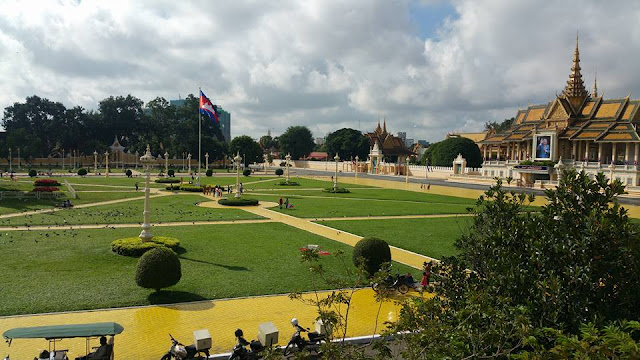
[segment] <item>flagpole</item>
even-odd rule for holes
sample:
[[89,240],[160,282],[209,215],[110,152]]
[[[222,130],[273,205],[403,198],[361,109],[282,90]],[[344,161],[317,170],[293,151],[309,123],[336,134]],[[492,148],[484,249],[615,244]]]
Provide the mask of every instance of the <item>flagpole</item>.
[[[198,105],[199,123],[199,131],[198,152],[198,159],[197,180],[197,186],[200,186],[200,176],[201,156],[201,118],[200,105]],[[201,87],[199,87],[199,104],[201,100]]]

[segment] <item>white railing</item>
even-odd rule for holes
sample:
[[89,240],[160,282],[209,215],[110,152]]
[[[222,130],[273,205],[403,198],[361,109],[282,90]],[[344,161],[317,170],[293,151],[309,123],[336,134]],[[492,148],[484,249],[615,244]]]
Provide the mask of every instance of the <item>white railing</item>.
[[77,199],[77,195],[75,190],[68,181],[66,178],[64,182],[67,189],[71,194],[73,199]]

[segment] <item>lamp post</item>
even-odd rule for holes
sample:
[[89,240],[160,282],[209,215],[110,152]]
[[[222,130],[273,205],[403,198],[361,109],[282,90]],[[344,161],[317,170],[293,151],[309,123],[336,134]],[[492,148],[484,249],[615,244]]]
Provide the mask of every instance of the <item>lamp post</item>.
[[140,159],[141,162],[145,168],[146,177],[145,180],[145,199],[144,204],[143,219],[142,230],[139,236],[142,242],[146,242],[150,241],[153,237],[151,231],[151,227],[149,218],[150,212],[149,202],[150,188],[149,184],[150,182],[150,165],[154,162],[154,158],[151,154],[149,145],[147,145],[146,152]]
[[405,174],[405,183],[408,183],[409,181],[409,158],[407,155],[406,159]]
[[237,177],[236,178],[236,189],[235,198],[240,198],[241,196],[239,185],[240,185],[239,179],[240,169],[240,163],[242,159],[238,152],[236,156],[233,158],[236,168]]
[[187,155],[188,167],[188,172],[190,175],[191,171],[191,161],[192,155],[190,153]]
[[72,169],[75,169],[76,165],[76,150],[72,150],[72,156],[73,164]]
[[266,173],[267,175],[267,158],[268,158],[267,154],[263,154],[264,164],[265,175]]
[[94,154],[93,152],[94,158],[94,174],[98,175],[97,174],[97,158],[98,154],[97,151],[94,150]]
[[164,155],[165,163],[165,175],[168,176],[168,159],[169,155],[168,151],[165,151]]
[[106,172],[105,177],[109,178],[109,155],[108,151],[105,151],[105,162]]
[[9,172],[12,173],[12,150],[13,149],[9,148]]
[[289,182],[290,178],[289,175],[289,163],[291,158],[290,154],[288,154],[285,156],[286,164],[286,182]]
[[356,164],[355,165],[355,178],[358,178],[358,166],[359,158],[357,154],[355,157]]
[[338,163],[340,159],[339,154],[338,156],[337,152],[334,158],[335,164],[335,169],[334,186],[333,184],[334,191],[337,190],[338,186]]
[[209,156],[208,152],[206,153],[205,154],[205,171],[208,171],[209,160]]

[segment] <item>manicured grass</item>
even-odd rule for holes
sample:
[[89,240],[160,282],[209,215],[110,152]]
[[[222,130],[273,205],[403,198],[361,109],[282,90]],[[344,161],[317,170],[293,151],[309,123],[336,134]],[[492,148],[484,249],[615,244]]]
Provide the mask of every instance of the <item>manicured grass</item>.
[[[299,178],[291,175],[290,180],[298,182],[301,186],[283,186],[277,185],[277,183],[286,179],[284,175],[280,177],[273,178],[273,181],[264,182],[253,184],[246,186],[247,190],[256,189],[261,189],[290,190],[298,190],[306,188],[322,189],[333,186],[333,183],[329,181],[315,179],[305,178]],[[362,185],[350,184],[341,184],[340,186],[348,187],[349,189],[356,188],[366,187]]]
[[[300,263],[299,248],[307,244],[317,244],[329,252],[344,251],[349,267],[352,248],[280,223],[260,224],[189,226],[159,228],[154,230],[154,235],[177,237],[186,251],[181,253],[182,279],[178,284],[159,294],[147,289],[139,288],[135,283],[134,277],[137,259],[115,255],[111,252],[109,244],[113,239],[138,235],[136,229],[122,229],[38,232],[34,231],[2,233],[0,237],[0,250],[4,255],[3,270],[0,274],[0,315],[8,315],[128,306],[168,302],[176,302],[311,290],[312,286],[308,266]],[[342,267],[341,262],[333,256],[321,257],[325,270],[332,274]],[[410,269],[395,263],[394,268],[401,273]]]
[[386,241],[391,245],[438,259],[447,256],[455,255],[457,251],[454,246],[455,240],[468,231],[473,219],[472,217],[449,217],[445,218],[403,219],[368,220],[340,221],[332,221],[318,222],[321,224],[365,237],[377,237]]
[[[468,204],[444,203],[432,203],[389,200],[373,201],[369,199],[362,199],[327,197],[322,198],[293,196],[288,196],[289,202],[294,205],[294,209],[280,209],[276,206],[273,210],[289,214],[293,216],[307,218],[347,217],[354,216],[422,215],[439,214],[460,214],[467,213]],[[279,201],[280,196],[271,196],[248,194],[252,197],[256,197],[261,200],[275,202]],[[287,197],[283,196],[283,202]]]
[[[103,224],[138,223],[142,221],[144,200],[133,200],[128,202],[84,208],[74,208],[47,214],[30,215],[0,219],[0,225],[40,225]],[[150,202],[151,222],[190,221],[210,221],[223,220],[256,219],[261,217],[238,209],[215,209],[196,206],[197,202],[209,201],[200,195],[170,195],[152,198]],[[100,196],[105,193],[95,193]],[[140,192],[137,196],[143,196]]]

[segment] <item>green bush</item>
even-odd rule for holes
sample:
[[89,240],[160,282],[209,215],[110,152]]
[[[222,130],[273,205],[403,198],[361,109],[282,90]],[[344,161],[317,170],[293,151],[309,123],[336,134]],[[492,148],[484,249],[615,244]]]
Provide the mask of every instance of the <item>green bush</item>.
[[257,199],[241,198],[225,198],[218,200],[219,205],[232,206],[253,206],[258,205],[259,201]]
[[280,168],[275,170],[275,174],[279,176],[283,175],[284,173],[283,169]]
[[482,163],[482,155],[479,148],[474,141],[467,138],[459,137],[453,137],[434,144],[428,147],[423,156],[421,163],[424,164],[427,160],[429,165],[436,166],[443,166],[450,167],[453,165],[453,161],[460,153],[467,161],[467,166],[474,168],[480,167]]
[[179,179],[171,178],[159,178],[154,181],[157,183],[167,183],[171,184],[180,183],[180,181]]
[[175,185],[171,184],[165,188],[166,190],[173,191],[179,191],[181,187],[180,185]]
[[175,170],[173,169],[169,169],[168,172],[168,176],[170,177],[174,177],[175,175]]
[[249,176],[251,174],[251,170],[250,169],[247,169],[243,170],[243,175],[245,176]]
[[323,192],[334,193],[350,193],[350,192],[347,188],[343,188],[339,187],[335,189],[332,187],[328,188],[323,189]]
[[276,184],[276,185],[283,186],[300,186],[300,184],[298,182],[289,180],[289,181],[284,180],[277,183]]
[[534,161],[527,160],[519,162],[519,165],[524,165],[543,166],[551,167],[555,166],[556,162],[548,160],[544,161]]
[[180,243],[178,239],[169,237],[155,236],[148,242],[143,243],[139,237],[124,238],[116,240],[111,243],[111,247],[112,251],[120,255],[127,256],[139,256],[151,249],[159,247],[167,247],[172,249],[176,249],[179,247]]
[[135,277],[137,285],[142,287],[159,291],[163,288],[177,284],[181,278],[181,265],[177,254],[169,248],[162,246],[150,250],[143,254],[138,261]]
[[356,267],[360,267],[361,266],[371,275],[380,270],[382,264],[391,261],[391,254],[389,245],[385,241],[378,238],[368,237],[360,240],[355,246],[353,250],[353,262]]
[[207,169],[206,171],[206,175],[207,177],[211,177],[213,174],[213,170],[211,169]]
[[125,172],[125,173],[127,177],[131,177],[132,175],[132,171],[129,169],[128,168]]
[[87,169],[84,168],[80,168],[77,173],[80,176],[86,176],[88,172]]
[[203,192],[203,187],[189,184],[183,184],[181,185],[180,186],[180,190],[190,192]]
[[34,177],[37,176],[37,171],[33,169],[29,170],[28,174],[30,177]]

